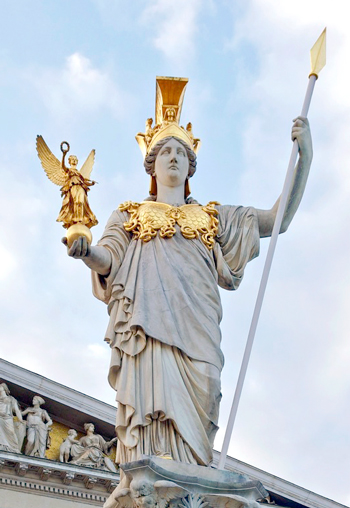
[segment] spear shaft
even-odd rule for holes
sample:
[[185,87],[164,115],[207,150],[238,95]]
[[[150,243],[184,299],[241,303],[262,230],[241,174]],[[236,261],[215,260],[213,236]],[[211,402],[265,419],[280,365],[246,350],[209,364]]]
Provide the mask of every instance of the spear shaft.
[[[231,409],[218,465],[218,469],[224,469],[229,445],[241,395],[256,331],[262,305],[275,250],[280,230],[292,184],[298,151],[298,141],[294,140],[286,176],[272,233],[257,297],[247,341]],[[311,54],[312,68],[304,101],[301,112],[301,116],[307,117],[315,84],[318,74],[325,64],[325,29],[312,49]],[[312,53],[316,46],[317,51],[317,55]]]

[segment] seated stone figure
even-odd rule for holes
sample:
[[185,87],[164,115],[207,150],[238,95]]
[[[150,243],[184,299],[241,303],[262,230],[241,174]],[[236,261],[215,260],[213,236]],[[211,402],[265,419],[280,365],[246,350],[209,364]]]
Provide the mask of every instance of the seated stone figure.
[[110,453],[110,449],[117,440],[117,437],[107,442],[99,435],[94,433],[95,428],[92,423],[85,423],[84,427],[87,436],[81,438],[71,446],[70,451],[72,458],[71,463],[79,465],[108,470],[113,472],[117,471],[115,466],[111,459],[106,456]]

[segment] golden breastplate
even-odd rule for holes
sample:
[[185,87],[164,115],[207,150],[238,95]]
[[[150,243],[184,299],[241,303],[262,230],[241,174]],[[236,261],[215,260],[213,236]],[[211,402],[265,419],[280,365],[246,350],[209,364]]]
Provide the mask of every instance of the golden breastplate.
[[194,204],[183,205],[178,207],[159,202],[147,201],[140,203],[128,201],[119,206],[120,211],[127,211],[130,215],[130,220],[124,223],[125,230],[133,233],[134,237],[147,242],[154,238],[159,232],[160,238],[169,238],[176,234],[176,223],[180,228],[181,234],[187,239],[194,239],[200,237],[203,242],[209,249],[213,248],[218,229],[217,209],[214,206],[220,204],[214,201],[210,202],[205,206]]

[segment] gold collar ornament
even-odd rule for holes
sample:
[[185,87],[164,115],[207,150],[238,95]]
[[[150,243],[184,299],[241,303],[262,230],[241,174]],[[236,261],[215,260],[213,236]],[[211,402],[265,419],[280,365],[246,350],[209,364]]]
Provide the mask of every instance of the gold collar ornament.
[[200,147],[200,140],[194,137],[192,130],[192,124],[188,122],[186,129],[179,125],[183,101],[186,87],[188,82],[188,78],[162,77],[157,76],[156,79],[156,97],[155,120],[155,125],[153,126],[153,119],[148,117],[144,133],[140,132],[135,136],[144,157],[148,154],[155,145],[161,140],[167,137],[175,137],[182,140],[197,154]]
[[179,206],[173,206],[165,203],[150,201],[146,201],[139,203],[128,201],[118,206],[120,210],[130,213],[130,220],[124,223],[124,229],[129,232],[132,232],[135,238],[147,242],[158,235],[162,238],[171,238],[177,233],[175,225],[179,226],[181,234],[187,239],[191,239],[200,238],[209,250],[213,248],[218,230],[218,211],[214,206],[220,204],[214,201],[209,202],[205,207],[197,204],[191,204]]

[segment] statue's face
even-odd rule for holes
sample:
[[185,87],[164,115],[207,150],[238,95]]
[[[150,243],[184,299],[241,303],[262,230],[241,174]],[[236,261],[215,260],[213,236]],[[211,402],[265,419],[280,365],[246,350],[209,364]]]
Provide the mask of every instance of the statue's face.
[[185,183],[185,181],[188,175],[189,167],[189,162],[186,150],[183,145],[173,138],[160,149],[155,161],[155,176],[158,184],[158,182],[165,186],[172,187],[176,187]]
[[174,122],[175,120],[175,111],[171,109],[167,112],[167,120],[170,122]]
[[68,160],[69,164],[73,165],[71,166],[76,166],[78,164],[78,160],[76,156],[72,155],[70,156],[69,156]]

